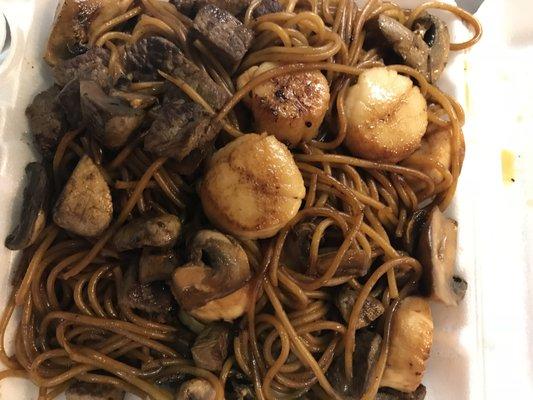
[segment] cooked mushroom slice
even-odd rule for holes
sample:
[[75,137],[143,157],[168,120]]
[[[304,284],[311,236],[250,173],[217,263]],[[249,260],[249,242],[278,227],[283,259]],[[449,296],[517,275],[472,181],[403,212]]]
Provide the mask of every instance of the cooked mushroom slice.
[[177,395],[176,400],[215,400],[216,396],[216,392],[212,386],[207,380],[201,379],[192,379],[182,384],[179,389]]
[[99,140],[105,146],[109,148],[115,148],[122,147],[127,141],[130,136],[139,126],[143,120],[144,114],[143,110],[134,109],[120,99],[107,96],[97,83],[90,81],[80,81],[80,92],[81,106],[83,117],[91,134]]
[[172,247],[176,242],[181,231],[181,222],[177,216],[170,214],[163,214],[155,217],[141,217],[133,220],[122,227],[115,235],[113,239],[114,247],[119,251],[125,251],[148,246],[157,247]]
[[302,176],[288,149],[273,136],[247,134],[238,138],[216,152],[211,159],[200,187],[200,195],[204,211],[213,224],[237,236],[250,239],[272,237],[295,216],[305,195],[305,189]]
[[247,284],[251,276],[251,272],[247,256],[245,252],[236,240],[217,231],[203,230],[197,233],[191,244],[191,261],[175,270],[173,277],[173,292],[181,307],[195,318],[204,321],[225,320],[230,321],[241,316],[244,312],[249,301],[249,289]]
[[86,52],[75,57],[61,62],[53,67],[53,71],[54,79],[59,86],[64,86],[73,80],[90,80],[95,82],[103,88],[107,88],[110,84],[110,76],[108,66],[110,55],[108,50],[100,47],[96,47],[90,49]]
[[196,366],[214,372],[219,372],[222,368],[223,364],[227,357],[230,339],[230,326],[226,323],[212,323],[205,328],[198,336],[192,348],[192,356]]
[[227,379],[226,389],[225,396],[227,400],[256,400],[255,391],[253,385],[250,381],[247,376],[243,374],[240,370],[235,369],[231,370]]
[[46,159],[51,159],[60,140],[67,129],[67,124],[62,110],[57,101],[57,97],[61,89],[57,86],[52,87],[36,95],[31,104],[27,107],[26,112],[34,142],[41,155]]
[[148,249],[144,249],[139,261],[139,281],[142,283],[148,283],[163,280],[169,280],[171,277],[173,272],[178,265],[178,260],[175,253],[171,250],[153,253]]
[[[336,271],[334,276],[349,276],[360,277],[366,275],[371,264],[371,260],[364,251],[357,249],[348,249],[344,255]],[[308,271],[312,274],[321,275],[325,273],[337,255],[337,250],[330,250],[319,253],[318,259],[314,271]]]
[[95,39],[95,30],[99,29],[103,24],[126,12],[131,3],[130,1],[96,0],[64,0],[62,6],[58,11],[47,44],[44,58],[47,63],[53,66],[62,61],[83,53],[89,48],[93,48],[93,42]]
[[104,177],[99,169],[89,156],[84,156],[79,162],[63,189],[55,205],[53,217],[55,223],[61,227],[76,234],[83,236],[92,237],[99,235],[108,227],[112,219],[113,211],[113,205],[110,190]]
[[450,35],[446,23],[439,18],[431,14],[424,12],[413,22],[413,31],[423,39],[430,49],[428,63],[428,77],[431,82],[437,81],[444,69],[448,60],[450,47]]
[[450,306],[455,306],[464,298],[467,287],[466,281],[454,275],[457,246],[457,222],[445,216],[438,207],[434,207],[430,213],[426,222],[423,227],[419,241],[417,251],[418,258],[424,267],[423,277],[426,285],[427,294],[434,300],[439,301]]
[[414,392],[406,393],[398,391],[388,388],[381,388],[378,392],[376,396],[376,400],[424,400],[426,396],[426,387],[421,384]]
[[230,13],[211,4],[208,4],[199,10],[194,19],[193,27],[200,37],[213,52],[218,56],[221,63],[231,70],[237,67],[248,50],[254,37],[253,31],[249,29]]
[[428,208],[423,208],[414,211],[407,221],[405,231],[401,238],[401,240],[405,250],[411,255],[414,251],[416,246],[417,246],[421,231],[424,224],[427,219],[428,213]]
[[125,392],[111,385],[105,384],[88,383],[79,381],[75,381],[66,389],[65,394],[66,400],[124,400]]
[[199,151],[209,146],[215,139],[219,131],[219,125],[213,123],[212,118],[202,107],[195,103],[191,102],[179,101],[167,103],[161,109],[152,125],[146,134],[144,141],[144,149],[159,156],[172,157],[179,161],[183,160],[194,152]]
[[386,366],[379,386],[388,387],[403,392],[413,392],[419,387],[425,371],[425,364],[429,356],[433,335],[433,324],[431,310],[427,301],[420,297],[408,297],[402,300],[392,318],[388,357]]
[[[344,285],[335,298],[335,303],[346,323],[349,320],[352,309],[362,289],[355,289],[347,285]],[[360,313],[356,328],[359,329],[367,326],[384,313],[384,307],[380,301],[370,295],[364,302],[361,314]]]
[[102,4],[102,0],[65,0],[55,19],[54,24],[49,37],[44,57],[45,61],[51,65],[55,65],[61,61],[82,53],[87,50],[88,36],[88,31],[91,23],[97,14]]
[[424,42],[423,38],[416,34],[401,23],[395,19],[384,14],[380,14],[377,23],[379,29],[387,41],[392,45],[394,50],[403,60],[407,65],[421,72],[424,76],[429,77],[428,72],[428,61],[430,50],[429,46]]
[[[198,10],[208,4],[212,4],[219,8],[227,11],[234,16],[241,17],[244,13],[251,3],[251,0],[170,0],[180,12],[190,17],[194,17]],[[277,0],[262,0],[258,6],[253,11],[253,17],[256,18],[269,13],[280,12],[284,9]]]
[[358,372],[354,376],[353,381],[348,381],[345,374],[344,367],[344,357],[337,357],[334,361],[327,375],[334,388],[340,393],[348,398],[359,399],[370,383],[370,374],[373,369],[379,355],[380,346],[382,340],[380,335],[364,329],[356,332],[356,342],[357,344],[353,360],[354,369]]
[[50,193],[50,189],[46,171],[42,164],[33,161],[26,166],[26,185],[23,195],[23,203],[20,218],[20,222],[10,235],[6,239],[5,246],[12,250],[20,250],[29,247],[34,242],[45,227],[48,211],[48,204]]
[[376,67],[364,71],[359,77],[357,83],[349,88],[346,95],[345,105],[348,127],[345,143],[352,154],[368,159],[391,163],[401,161],[413,153],[420,145],[428,124],[427,104],[418,87],[414,86],[410,78],[399,74],[394,70],[383,67]]

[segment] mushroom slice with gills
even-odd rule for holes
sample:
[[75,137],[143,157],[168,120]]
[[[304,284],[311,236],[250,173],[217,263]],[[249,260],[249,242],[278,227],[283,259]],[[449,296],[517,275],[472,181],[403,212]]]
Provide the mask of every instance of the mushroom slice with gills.
[[354,376],[352,381],[347,380],[344,369],[344,357],[338,357],[335,358],[331,367],[327,372],[327,376],[332,385],[337,391],[348,399],[359,399],[370,384],[370,375],[379,356],[382,339],[379,334],[364,329],[356,332],[356,347],[353,359],[354,368],[357,372]]
[[210,48],[224,66],[230,70],[234,70],[238,66],[251,45],[254,36],[254,32],[245,26],[235,17],[225,10],[219,8],[212,4],[208,4],[199,10],[194,19],[193,24],[193,28],[202,41]]
[[170,250],[159,252],[152,252],[151,249],[145,248],[143,251],[139,260],[139,282],[144,284],[156,281],[163,281],[170,280],[173,272],[178,265],[178,259],[174,251]]
[[113,239],[113,244],[116,250],[120,252],[149,246],[154,247],[170,248],[175,244],[181,231],[181,222],[177,216],[170,214],[160,214],[162,215],[150,217],[141,217],[134,219],[119,229]]
[[[348,322],[354,305],[358,297],[361,292],[361,288],[355,289],[347,285],[343,285],[335,298],[335,304],[339,310],[344,320]],[[356,325],[356,329],[360,329],[369,325],[384,313],[384,306],[379,300],[369,295],[365,301],[364,301],[362,310]]]
[[416,245],[417,246],[421,231],[424,224],[427,218],[429,211],[427,208],[423,208],[414,211],[408,219],[406,224],[405,231],[401,238],[402,244],[406,252],[412,255],[415,250]]
[[125,144],[132,133],[139,127],[143,120],[145,113],[141,110],[132,108],[125,102],[118,98],[107,96],[98,84],[92,81],[80,81],[80,90],[81,108],[83,117],[91,134],[101,142],[105,146],[112,149],[121,147]]
[[99,168],[89,156],[83,156],[69,178],[55,204],[53,215],[54,222],[59,226],[73,233],[83,236],[90,237],[94,237],[99,235],[105,231],[111,222],[113,213],[113,205],[109,187]]
[[[266,132],[273,135],[282,142],[295,146],[301,142],[307,142],[317,136],[329,105],[330,96],[328,83],[326,77],[318,70],[280,75],[270,79],[254,87],[243,100],[252,112],[256,129],[260,132]],[[237,87],[241,88],[252,79],[269,70],[277,67],[276,63],[264,63],[259,66],[252,67],[243,73],[237,80]]]
[[149,152],[161,157],[173,157],[178,161],[182,161],[188,156],[205,148],[210,146],[217,137],[219,130],[218,124],[214,124],[211,115],[196,103],[178,100],[166,104],[162,107],[144,138],[144,149]]
[[403,160],[413,153],[420,145],[428,124],[427,104],[418,87],[414,86],[410,78],[399,74],[394,70],[384,67],[376,67],[364,71],[359,77],[357,83],[348,89],[345,98],[345,107],[347,118],[347,132],[345,144],[351,153],[365,159],[389,163],[393,163]]
[[176,400],[216,400],[216,394],[215,390],[212,386],[207,380],[201,379],[193,379],[183,383],[180,387],[177,393]]
[[288,148],[273,136],[246,134],[234,140],[216,152],[210,160],[199,191],[204,212],[212,223],[223,230],[241,238],[252,239],[272,237],[296,215],[305,196],[305,188],[302,176]]
[[439,18],[427,12],[423,12],[420,16],[415,19],[413,23],[413,30],[417,36],[421,37],[429,47],[428,70],[428,77],[430,82],[436,82],[441,75],[445,67],[448,60],[450,48],[450,36],[448,28],[445,22]]
[[428,62],[430,51],[428,44],[420,36],[416,34],[397,20],[384,14],[380,14],[377,19],[377,25],[380,31],[387,41],[392,45],[393,49],[403,60],[405,64],[417,70],[428,79],[429,77]]
[[392,318],[387,363],[380,383],[380,387],[388,387],[403,392],[414,392],[421,383],[433,340],[433,321],[429,304],[423,297],[407,297],[401,301]]
[[250,298],[248,283],[251,277],[251,272],[247,256],[240,244],[234,238],[212,230],[200,230],[191,242],[191,261],[175,270],[173,277],[173,292],[180,306],[193,317],[204,322],[219,320],[231,321],[241,316],[245,311]]
[[65,396],[66,400],[124,400],[125,392],[109,384],[93,383],[77,381],[73,381],[65,391]]
[[417,257],[423,266],[423,278],[425,285],[426,294],[432,299],[443,303],[450,306],[455,306],[464,298],[467,287],[466,281],[454,275],[457,249],[457,222],[454,220],[445,216],[438,207],[434,207],[429,214],[427,219],[422,228],[417,249]]
[[46,224],[48,213],[50,194],[50,188],[47,174],[43,165],[37,162],[31,162],[26,167],[26,186],[23,193],[23,203],[20,215],[20,222],[10,235],[6,239],[5,246],[11,250],[19,250],[24,249],[32,245],[43,230]]
[[221,371],[223,365],[228,355],[228,351],[230,340],[230,324],[218,322],[209,325],[198,335],[191,350],[193,359],[197,367],[205,369],[213,372],[217,372]]
[[381,388],[378,392],[376,396],[375,400],[424,400],[426,396],[426,387],[422,384],[413,392],[407,393],[388,388]]
[[115,0],[64,0],[56,15],[47,43],[44,58],[49,65],[54,66],[62,61],[83,53],[90,47],[92,47],[91,38],[94,38],[95,31],[106,22],[126,12],[132,1],[128,0],[119,1]]
[[[335,277],[346,276],[360,277],[366,275],[371,264],[371,260],[363,250],[350,248],[345,253],[340,262],[339,266],[334,275]],[[326,250],[319,253],[317,262],[312,271],[311,269],[307,272],[314,275],[323,275],[327,271],[337,255],[337,250]]]

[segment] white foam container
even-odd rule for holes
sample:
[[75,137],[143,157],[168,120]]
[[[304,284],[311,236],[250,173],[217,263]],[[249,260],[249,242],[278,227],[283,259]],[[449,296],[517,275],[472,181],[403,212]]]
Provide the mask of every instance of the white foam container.
[[[485,27],[484,39],[470,53],[455,53],[439,85],[458,99],[465,108],[467,121],[464,129],[467,147],[466,158],[456,197],[449,211],[460,223],[458,269],[470,284],[467,296],[459,307],[452,309],[433,304],[435,330],[434,345],[424,382],[428,388],[427,400],[506,399],[533,399],[533,301],[528,291],[532,288],[533,242],[533,96],[533,25],[529,22],[533,11],[533,0],[487,0],[478,13]],[[11,29],[11,48],[0,68],[0,239],[4,239],[18,218],[23,187],[24,166],[35,158],[24,110],[35,94],[49,86],[52,82],[49,69],[42,60],[42,53],[53,19],[58,0],[0,0],[0,11],[6,15]],[[0,399],[36,399],[36,388],[20,378],[0,381]],[[0,246],[0,310],[4,306],[10,291],[8,278],[17,255]],[[501,178],[500,151],[505,148],[516,154],[515,184],[505,185]],[[468,32],[459,21],[451,23],[454,40],[459,41],[468,37]],[[7,340],[8,350],[12,348],[14,330],[11,326]],[[412,6],[420,0],[397,0],[401,5]]]

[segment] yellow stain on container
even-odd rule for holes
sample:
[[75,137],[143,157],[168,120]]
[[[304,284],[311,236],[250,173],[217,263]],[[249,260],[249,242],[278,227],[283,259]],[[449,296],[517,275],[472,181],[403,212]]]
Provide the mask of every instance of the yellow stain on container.
[[505,149],[501,151],[501,161],[502,175],[502,179],[505,184],[509,184],[515,182],[515,154],[511,151]]

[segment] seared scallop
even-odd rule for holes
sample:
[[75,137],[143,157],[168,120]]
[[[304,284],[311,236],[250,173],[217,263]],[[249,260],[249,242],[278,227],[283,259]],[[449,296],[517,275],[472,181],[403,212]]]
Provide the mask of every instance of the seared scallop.
[[426,300],[420,297],[406,297],[400,304],[392,319],[389,352],[385,369],[379,386],[392,388],[402,392],[413,392],[420,386],[425,370],[425,365],[430,353],[433,337],[433,323],[431,311],[429,304]]
[[272,237],[295,216],[305,195],[305,189],[302,176],[289,150],[273,136],[248,134],[235,140],[215,153],[211,160],[200,188],[200,195],[204,211],[213,224],[221,229],[238,237],[252,239]]
[[428,124],[427,109],[427,104],[418,87],[414,86],[410,78],[400,75],[396,71],[383,67],[377,67],[365,71],[360,75],[357,83],[349,88],[345,100],[345,108],[348,121],[348,130],[345,143],[348,148],[354,155],[371,160],[393,163],[404,159],[414,152],[420,145]]
[[[271,134],[284,143],[293,145],[310,140],[317,136],[321,124],[328,108],[330,96],[328,83],[324,75],[319,70],[288,74],[275,77],[254,87],[245,98],[244,102],[249,106],[254,116],[255,126],[257,131]],[[244,72],[237,80],[237,84],[240,89],[253,78],[277,66],[272,63],[264,63],[259,66],[255,66]]]

